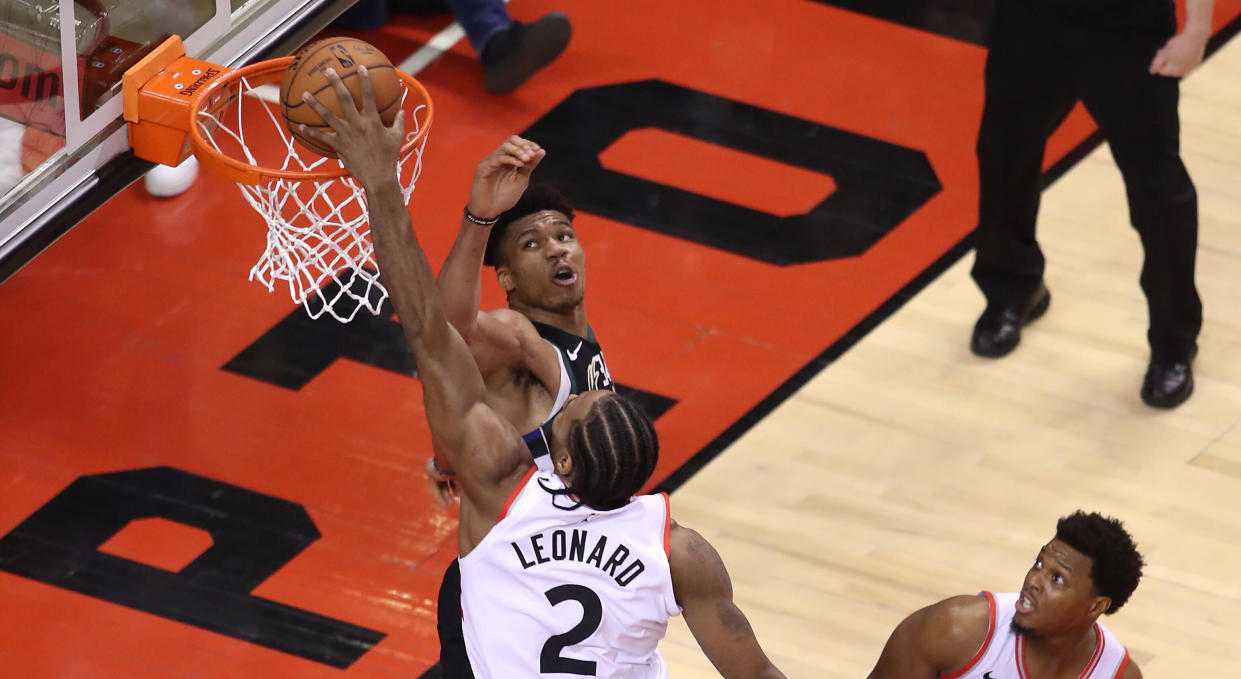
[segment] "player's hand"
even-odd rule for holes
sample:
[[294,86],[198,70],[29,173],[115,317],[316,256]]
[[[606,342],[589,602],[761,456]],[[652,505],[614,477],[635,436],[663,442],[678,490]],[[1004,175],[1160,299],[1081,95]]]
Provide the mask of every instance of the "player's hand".
[[468,208],[471,214],[483,219],[492,219],[516,204],[528,186],[531,173],[547,153],[537,144],[515,135],[509,138],[481,161],[477,167],[469,199]]
[[456,489],[453,475],[441,473],[435,464],[435,457],[430,457],[425,464],[425,471],[433,499],[440,505],[446,507],[451,506],[459,501],[459,495]]
[[1151,74],[1173,77],[1182,77],[1186,75],[1202,62],[1204,55],[1206,42],[1208,36],[1204,33],[1192,31],[1185,31],[1170,39],[1156,54],[1151,63],[1149,70]]
[[303,99],[331,128],[331,132],[300,126],[300,133],[335,150],[346,169],[366,189],[383,182],[397,180],[398,158],[404,135],[404,116],[398,114],[391,126],[385,126],[379,116],[375,102],[373,88],[365,66],[358,66],[358,72],[361,94],[360,108],[354,102],[353,98],[334,69],[327,69],[325,74],[338,98],[345,117],[336,116],[308,92],[303,94]]

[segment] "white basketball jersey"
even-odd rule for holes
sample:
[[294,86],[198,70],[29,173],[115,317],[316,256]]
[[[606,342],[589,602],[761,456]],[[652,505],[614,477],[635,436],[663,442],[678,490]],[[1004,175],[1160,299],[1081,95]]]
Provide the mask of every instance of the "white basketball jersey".
[[[941,679],[1028,679],[1025,664],[1025,637],[1012,630],[1011,626],[1019,593],[1000,593],[982,592],[987,598],[990,610],[989,625],[986,639],[977,653],[963,668],[946,676]],[[1128,663],[1128,651],[1105,626],[1096,622],[1095,629],[1097,641],[1095,651],[1078,679],[1111,679],[1120,677]]]
[[668,556],[670,518],[666,494],[639,496],[616,510],[598,511],[585,506],[569,509],[576,501],[548,491],[565,488],[557,475],[532,468],[515,490],[498,522],[472,551],[460,559],[464,640],[477,679],[565,678],[589,676],[622,679],[663,679],[668,671],[656,647],[665,634],[668,618],[681,612],[674,598]]

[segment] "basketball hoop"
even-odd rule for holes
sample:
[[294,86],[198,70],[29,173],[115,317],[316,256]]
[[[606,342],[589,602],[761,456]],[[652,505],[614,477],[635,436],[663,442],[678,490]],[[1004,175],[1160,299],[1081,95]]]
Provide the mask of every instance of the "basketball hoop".
[[[292,57],[264,61],[233,69],[185,57],[179,39],[174,37],[125,74],[125,117],[130,123],[130,142],[139,157],[176,166],[192,152],[204,167],[237,183],[248,204],[263,218],[268,228],[266,248],[249,275],[272,292],[280,281],[287,283],[291,298],[316,319],[325,313],[342,322],[349,322],[362,307],[378,315],[388,294],[379,279],[370,237],[365,192],[337,159],[324,158],[297,145],[282,122],[277,101],[279,83]],[[426,90],[410,75],[397,71],[405,87],[401,115],[406,115],[406,137],[395,169],[407,205],[421,170],[422,153],[433,118],[432,102]]]

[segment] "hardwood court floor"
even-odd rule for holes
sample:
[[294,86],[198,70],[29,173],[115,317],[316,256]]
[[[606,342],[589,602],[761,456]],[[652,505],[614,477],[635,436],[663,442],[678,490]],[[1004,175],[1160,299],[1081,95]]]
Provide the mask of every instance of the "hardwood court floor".
[[[1241,44],[1233,41],[1184,82],[1182,107],[1183,153],[1200,195],[1201,227],[1198,280],[1206,311],[1193,398],[1177,410],[1162,413],[1141,405],[1136,393],[1147,361],[1145,304],[1136,280],[1142,257],[1138,238],[1128,225],[1123,186],[1106,147],[1100,147],[1045,192],[1039,225],[1053,298],[1049,314],[1028,328],[1018,351],[998,362],[974,357],[967,349],[969,332],[983,301],[968,275],[973,256],[964,258],[748,433],[672,497],[674,514],[709,537],[729,564],[737,595],[766,647],[789,676],[866,676],[892,628],[911,611],[953,594],[1015,589],[1060,516],[1082,507],[1123,518],[1148,560],[1145,577],[1129,604],[1107,621],[1149,677],[1234,676],[1241,659],[1241,590],[1236,574],[1241,562],[1241,126]],[[664,647],[677,677],[716,677],[680,624]]]
[[[473,51],[461,43],[420,71],[438,111],[411,211],[432,262],[441,262],[453,240],[475,163],[509,133],[525,132],[550,149],[538,176],[563,182],[580,210],[576,222],[589,256],[589,310],[614,376],[654,407],[664,450],[652,484],[673,490],[674,513],[719,544],[736,580],[736,593],[767,647],[792,677],[862,676],[891,628],[910,609],[955,592],[1014,587],[1055,517],[1081,504],[1124,515],[1151,554],[1150,579],[1114,623],[1152,677],[1201,670],[1227,677],[1235,661],[1236,628],[1223,610],[1238,591],[1223,575],[1237,562],[1235,485],[1241,444],[1230,428],[1241,412],[1235,297],[1237,116],[1235,44],[1186,84],[1185,148],[1203,200],[1202,287],[1208,310],[1197,396],[1177,413],[1153,414],[1136,401],[1144,357],[1136,251],[1111,165],[1098,152],[1050,191],[1044,217],[1054,307],[1015,356],[993,364],[969,357],[964,345],[980,301],[959,264],[868,336],[864,333],[956,256],[975,222],[976,178],[972,148],[980,111],[983,50],[967,36],[945,35],[920,12],[876,17],[870,3],[800,0],[686,2],[581,0],[569,6],[576,35],[566,55],[507,98],[486,95]],[[242,676],[357,677],[418,676],[435,661],[434,598],[442,571],[455,553],[455,515],[431,505],[420,468],[429,450],[416,374],[391,318],[312,323],[284,297],[245,280],[264,238],[233,186],[204,174],[190,194],[162,202],[131,186],[0,286],[0,630],[0,673],[24,677],[220,679]],[[448,22],[399,17],[366,37],[400,62]],[[1093,127],[1079,110],[1051,140],[1047,166],[1063,168]],[[679,677],[700,674],[705,662],[677,630],[664,648]],[[509,9],[525,21],[558,7],[555,0],[517,0]],[[1241,16],[1241,0],[1219,0],[1216,29]],[[768,412],[820,371],[821,375],[767,421]],[[484,304],[503,303],[497,287],[487,284]]]

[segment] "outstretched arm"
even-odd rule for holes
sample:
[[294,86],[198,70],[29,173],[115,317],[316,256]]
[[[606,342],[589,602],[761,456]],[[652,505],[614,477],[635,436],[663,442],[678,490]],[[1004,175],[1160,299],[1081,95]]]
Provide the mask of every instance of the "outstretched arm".
[[[502,440],[506,432],[493,412],[483,404],[484,384],[478,368],[465,342],[447,320],[431,269],[413,231],[397,175],[397,158],[404,136],[404,117],[398,116],[391,127],[385,127],[376,112],[372,86],[364,68],[358,68],[362,94],[361,110],[356,110],[351,96],[333,69],[326,73],[344,109],[344,117],[337,117],[307,94],[304,100],[332,127],[329,133],[302,127],[302,133],[335,149],[347,169],[366,191],[371,229],[377,264],[419,368],[427,417],[433,436],[467,486],[472,478],[484,481],[509,474],[522,458],[513,456],[516,441]],[[496,440],[478,440],[479,432]],[[467,443],[467,434],[473,428],[475,433]]]
[[770,661],[761,648],[747,619],[733,601],[731,581],[723,562],[716,550],[696,532],[674,523],[670,534],[670,562],[674,591],[687,625],[707,657],[725,679],[783,679],[784,675]]
[[[481,272],[487,243],[492,227],[475,223],[463,217],[458,236],[437,278],[437,283],[442,294],[448,320],[470,344],[487,339],[475,337],[477,332],[503,332],[502,327],[487,327],[488,316],[479,313],[481,297]],[[546,153],[535,143],[517,136],[512,136],[481,160],[476,170],[467,207],[471,215],[488,222],[515,205],[527,188],[531,173]]]

